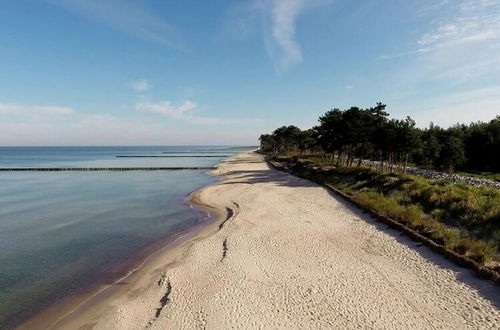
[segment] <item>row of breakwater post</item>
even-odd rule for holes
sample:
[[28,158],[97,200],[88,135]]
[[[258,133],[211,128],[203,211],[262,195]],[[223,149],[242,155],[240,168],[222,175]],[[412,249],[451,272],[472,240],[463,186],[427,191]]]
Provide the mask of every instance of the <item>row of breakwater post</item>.
[[50,172],[59,171],[157,171],[180,170],[211,170],[216,168],[208,166],[206,167],[29,167],[20,167],[0,168],[0,172],[11,171],[46,171]]
[[227,157],[230,155],[117,155],[116,158],[220,158]]

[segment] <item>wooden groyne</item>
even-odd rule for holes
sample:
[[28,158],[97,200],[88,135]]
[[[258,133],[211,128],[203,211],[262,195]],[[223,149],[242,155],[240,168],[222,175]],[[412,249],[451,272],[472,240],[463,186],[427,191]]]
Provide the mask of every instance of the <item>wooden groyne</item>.
[[219,154],[225,152],[227,153],[227,151],[223,151],[223,150],[221,151],[166,151],[161,153],[164,154]]
[[59,171],[156,171],[189,170],[211,170],[216,168],[214,167],[29,167],[31,168],[23,167],[12,167],[10,168],[0,168],[0,172],[11,171],[46,171],[50,172]]
[[230,155],[117,155],[116,158],[210,158],[214,157],[215,158],[227,157]]

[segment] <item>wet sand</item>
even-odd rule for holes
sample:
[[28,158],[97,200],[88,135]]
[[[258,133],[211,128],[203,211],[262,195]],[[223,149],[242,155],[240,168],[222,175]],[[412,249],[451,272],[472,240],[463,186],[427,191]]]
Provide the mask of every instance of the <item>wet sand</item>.
[[98,301],[71,314],[53,327],[59,329],[220,329],[233,328],[294,329],[298,328],[321,329],[497,329],[500,322],[500,289],[493,283],[476,278],[472,271],[458,267],[435,253],[369,217],[316,184],[270,168],[257,153],[248,152],[235,156],[220,164],[214,172],[223,179],[217,184],[201,189],[192,196],[192,201],[217,213],[218,221],[200,230],[196,236],[158,254],[117,288]]

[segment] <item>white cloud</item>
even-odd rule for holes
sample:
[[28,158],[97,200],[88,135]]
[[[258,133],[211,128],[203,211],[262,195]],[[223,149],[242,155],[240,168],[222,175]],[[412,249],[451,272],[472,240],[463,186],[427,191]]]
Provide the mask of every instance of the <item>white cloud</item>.
[[334,2],[334,0],[248,0],[229,7],[225,14],[222,30],[218,35],[216,39],[234,39],[238,40],[246,38],[253,35],[261,29],[264,42],[268,55],[272,60],[277,70],[282,71],[297,65],[303,61],[303,53],[299,42],[296,37],[297,23],[298,19],[306,10],[323,6]]
[[188,100],[178,106],[174,106],[171,102],[167,101],[157,103],[145,102],[140,102],[136,104],[136,109],[140,111],[150,112],[164,115],[170,117],[174,118],[181,119],[186,117],[190,111],[194,110],[197,106],[197,104]]
[[123,32],[137,38],[153,42],[175,48],[184,48],[176,29],[159,16],[148,10],[143,1],[125,0],[45,0],[48,2],[63,8],[68,11],[99,23],[106,25],[111,28],[118,31]]
[[418,43],[425,46],[444,47],[449,45],[473,41],[481,41],[485,40],[496,39],[500,37],[500,22],[498,18],[500,17],[500,2],[493,0],[459,0],[447,6],[446,19],[442,19],[418,40]]
[[420,79],[433,80],[445,79],[454,84],[471,81],[476,78],[480,78],[500,73],[500,1],[494,0],[458,0],[429,3],[428,1],[421,4],[422,11],[426,16],[431,14],[435,17],[424,25],[425,31],[420,33],[414,41],[412,49],[398,53],[379,56],[377,60],[390,60],[405,57],[414,62],[414,66],[407,66],[415,72],[404,74],[408,76],[419,77]]
[[273,59],[280,70],[289,68],[303,61],[302,49],[295,37],[297,19],[302,12],[309,8],[316,7],[331,3],[332,0],[255,0],[254,7],[262,13],[264,17],[264,37],[269,55]]
[[25,105],[10,103],[0,103],[0,114],[6,114],[19,115],[30,116],[53,115],[66,115],[75,113],[74,109],[68,107],[52,106]]
[[495,4],[488,3],[484,3],[478,0],[464,2],[460,7],[458,15],[450,20],[440,24],[432,30],[426,33],[418,40],[418,44],[424,47],[430,47],[437,49],[477,42],[494,40],[500,38],[500,1]]
[[390,60],[404,57],[408,57],[412,55],[420,54],[428,52],[430,49],[425,47],[421,47],[421,48],[415,50],[399,53],[387,55],[382,55],[377,58],[377,60]]
[[420,8],[417,9],[417,14],[420,16],[424,16],[430,14],[435,11],[440,9],[444,6],[449,4],[450,0],[443,0],[439,1],[435,0],[419,0],[420,2]]
[[137,92],[142,92],[148,90],[152,87],[150,83],[146,80],[142,79],[142,80],[135,81],[132,85],[132,88]]
[[302,61],[302,52],[300,47],[295,39],[295,25],[297,16],[302,10],[304,6],[304,0],[274,0],[271,9],[272,31],[272,36],[276,42],[280,50],[280,65],[286,68]]
[[143,112],[149,112],[163,115],[167,117],[175,119],[182,120],[195,124],[208,124],[206,125],[214,124],[218,124],[223,123],[228,121],[220,118],[212,117],[205,117],[199,116],[192,112],[199,106],[197,104],[188,100],[177,106],[173,105],[170,101],[166,101],[154,103],[148,101],[144,102],[140,102],[136,104],[136,110]]
[[187,122],[191,124],[206,125],[228,125],[245,123],[248,124],[261,124],[263,119],[253,118],[239,118],[235,119],[231,118],[226,118],[203,116],[198,115],[198,105],[190,100],[188,100],[177,106],[168,101],[159,102],[155,103],[147,101],[136,103],[135,109],[141,112],[147,112],[159,114],[166,117]]
[[500,1],[478,0],[461,0],[448,5],[448,18],[442,20],[419,38],[417,44],[419,50],[426,50],[421,55],[422,65],[429,69],[429,74],[438,79],[450,79],[456,82],[464,82],[475,78],[493,74],[500,72]]

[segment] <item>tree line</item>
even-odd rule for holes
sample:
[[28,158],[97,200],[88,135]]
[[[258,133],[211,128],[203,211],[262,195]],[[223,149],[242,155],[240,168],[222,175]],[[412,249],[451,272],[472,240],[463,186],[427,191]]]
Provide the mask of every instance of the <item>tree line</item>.
[[259,137],[261,151],[274,154],[316,154],[339,166],[360,166],[363,161],[370,160],[373,165],[384,171],[400,170],[405,172],[409,163],[428,169],[435,169],[452,172],[458,169],[466,171],[477,171],[500,172],[500,115],[488,122],[478,122],[467,125],[459,124],[446,129],[432,124],[424,129],[416,127],[415,121],[409,116],[404,119],[389,118],[385,104],[377,103],[375,107],[367,108],[352,107],[345,110],[333,109],[318,118],[319,124],[310,129],[304,130],[292,125],[278,128],[270,134],[264,134]]

